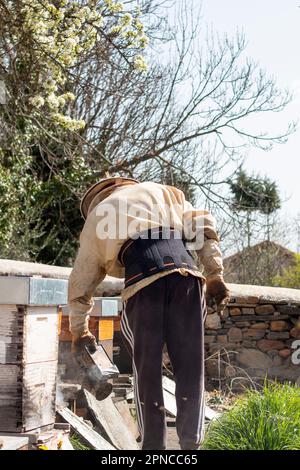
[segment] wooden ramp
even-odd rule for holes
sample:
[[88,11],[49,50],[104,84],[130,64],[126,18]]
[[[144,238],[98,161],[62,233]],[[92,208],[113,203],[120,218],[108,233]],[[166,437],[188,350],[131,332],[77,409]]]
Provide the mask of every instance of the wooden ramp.
[[115,448],[129,450],[139,450],[139,447],[134,436],[124,421],[123,418],[115,406],[110,396],[104,400],[98,401],[92,394],[85,390],[83,391],[87,406],[95,424],[99,429],[107,438]]

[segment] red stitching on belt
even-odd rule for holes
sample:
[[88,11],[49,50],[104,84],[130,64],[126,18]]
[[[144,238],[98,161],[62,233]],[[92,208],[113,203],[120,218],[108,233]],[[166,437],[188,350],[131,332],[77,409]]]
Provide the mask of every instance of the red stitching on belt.
[[[143,274],[142,272],[138,274],[131,277],[126,280],[126,284],[137,277],[141,276]],[[164,263],[165,266],[169,266],[174,265],[176,264],[173,262],[169,263]],[[151,271],[159,268],[155,267],[153,267],[148,270]]]
[[131,280],[134,279],[139,276],[143,274],[144,273],[140,273],[138,274],[133,276],[128,279],[127,279],[126,283],[127,283]]

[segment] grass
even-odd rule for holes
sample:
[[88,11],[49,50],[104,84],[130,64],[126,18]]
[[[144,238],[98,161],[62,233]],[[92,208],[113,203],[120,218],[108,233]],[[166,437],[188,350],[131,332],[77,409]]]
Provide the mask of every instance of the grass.
[[91,450],[91,448],[87,446],[82,442],[77,434],[73,433],[71,437],[70,436],[70,441],[75,451],[76,450]]
[[255,391],[248,391],[244,397],[237,400],[231,409],[223,414],[220,419],[214,422],[210,425],[206,434],[202,448],[204,450],[300,450],[300,388],[289,384],[266,384],[261,392]]

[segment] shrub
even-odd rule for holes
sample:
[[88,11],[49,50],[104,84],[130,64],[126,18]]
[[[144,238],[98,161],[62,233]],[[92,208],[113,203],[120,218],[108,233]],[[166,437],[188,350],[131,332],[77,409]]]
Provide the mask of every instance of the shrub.
[[221,418],[211,424],[206,434],[202,448],[208,450],[300,450],[300,388],[288,384],[266,384],[261,392],[255,391],[248,391],[246,396],[237,400],[232,409],[223,414]]

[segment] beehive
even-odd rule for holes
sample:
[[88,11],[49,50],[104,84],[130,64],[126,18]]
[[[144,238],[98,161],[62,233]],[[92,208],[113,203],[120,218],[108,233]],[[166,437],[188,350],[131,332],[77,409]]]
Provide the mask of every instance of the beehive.
[[67,281],[61,280],[30,277],[0,276],[0,432],[24,432],[53,424],[55,420],[55,398],[57,371],[58,347],[58,305],[66,302]]

